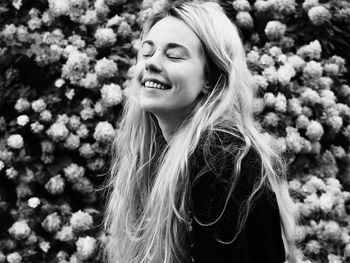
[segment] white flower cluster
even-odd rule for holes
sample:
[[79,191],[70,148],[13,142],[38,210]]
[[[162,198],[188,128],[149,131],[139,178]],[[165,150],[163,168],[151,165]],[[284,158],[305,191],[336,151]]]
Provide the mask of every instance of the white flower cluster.
[[264,99],[263,97],[266,108],[267,107],[273,108],[274,107],[276,102],[276,98],[273,93],[269,92],[268,92],[264,94]]
[[46,122],[50,122],[52,119],[52,114],[49,110],[45,110],[41,112],[39,117],[41,121]]
[[118,69],[117,65],[113,60],[105,58],[102,58],[96,62],[95,69],[96,74],[99,79],[108,79],[114,77],[116,74]]
[[79,137],[82,138],[87,138],[89,134],[89,131],[86,125],[85,124],[81,124],[76,132]]
[[308,14],[308,16],[310,20],[314,25],[318,26],[323,24],[327,22],[331,19],[332,16],[330,12],[325,6],[319,5],[320,6],[315,6],[309,9]]
[[287,63],[278,68],[277,74],[278,76],[278,80],[281,85],[285,86],[289,84],[290,84],[292,78],[296,75],[296,71],[295,71],[293,66],[291,64]]
[[124,37],[124,38],[128,37],[132,33],[132,29],[129,23],[125,21],[122,21],[119,26],[117,32],[118,36]]
[[37,100],[32,102],[31,105],[31,106],[34,111],[35,112],[39,113],[45,110],[47,105],[46,104],[44,100],[40,98],[40,99]]
[[324,70],[327,75],[335,77],[339,74],[340,70],[339,66],[337,64],[333,63],[328,63],[324,65]]
[[124,19],[124,18],[120,16],[118,14],[114,16],[107,21],[107,27],[118,26]]
[[247,58],[247,62],[249,63],[256,64],[257,66],[260,57],[259,52],[257,50],[253,49],[256,48],[255,46],[254,48],[248,52],[246,56]]
[[82,260],[86,260],[92,257],[96,249],[96,241],[93,237],[87,236],[85,237],[81,237],[76,241],[77,253],[78,258],[79,258]]
[[[103,117],[104,115],[107,111],[107,106],[101,101],[103,100],[99,100],[95,103],[94,110],[95,112],[98,116]],[[123,91],[122,90],[122,95],[125,95]]]
[[265,29],[265,33],[268,39],[273,40],[280,39],[285,33],[287,28],[285,24],[283,24],[279,21],[269,21],[266,26]]
[[310,121],[308,117],[302,114],[298,116],[296,122],[296,127],[299,129],[306,129],[310,123]]
[[343,120],[341,116],[337,115],[331,115],[329,116],[328,116],[325,123],[335,132],[333,133],[338,133],[342,127],[343,125]]
[[49,242],[43,241],[44,242],[40,242],[39,246],[42,251],[46,253],[47,253],[51,246]]
[[77,47],[78,48],[84,48],[86,45],[85,41],[82,39],[80,35],[75,34],[71,35],[68,39],[69,43],[73,44],[72,45]]
[[107,5],[106,6],[105,0],[96,0],[94,4],[94,7],[98,15],[102,17],[106,17],[110,11],[110,10]]
[[23,239],[28,237],[30,235],[31,231],[31,230],[26,221],[25,220],[21,220],[14,223],[9,229],[9,233],[17,240]]
[[21,115],[17,117],[17,124],[21,126],[25,126],[29,121],[29,117],[26,115]]
[[304,66],[306,62],[299,56],[297,55],[292,55],[287,57],[287,63],[288,63],[293,66],[293,67],[297,72],[301,70]]
[[89,69],[89,64],[90,60],[87,54],[78,51],[70,52],[67,62],[63,65],[62,70],[62,77],[69,80],[74,85],[79,85],[81,80],[82,80],[88,71]]
[[274,66],[275,62],[273,58],[270,56],[266,54],[264,54],[261,56],[259,61],[262,66],[266,68],[269,67]]
[[64,171],[65,176],[69,182],[74,183],[84,176],[85,172],[85,171],[84,167],[78,166],[77,164],[73,163],[63,169]]
[[275,108],[275,109],[277,112],[281,112],[282,113],[286,112],[287,108],[287,100],[284,94],[283,94],[279,92],[278,93],[276,97]]
[[79,22],[81,17],[85,12],[87,9],[89,5],[89,0],[69,0],[70,8],[69,16],[71,20],[75,22]]
[[249,29],[253,28],[254,24],[253,22],[253,18],[251,16],[249,12],[243,11],[239,11],[236,15],[236,24],[240,27]]
[[264,102],[262,98],[255,98],[253,106],[253,109],[256,114],[261,114],[264,109]]
[[307,12],[313,7],[318,6],[319,4],[319,0],[305,0],[302,5],[303,9]]
[[79,149],[79,154],[83,157],[87,159],[92,158],[95,153],[92,146],[90,145],[92,144],[87,143],[83,143]]
[[282,55],[282,51],[280,47],[274,46],[273,46],[267,50],[272,57],[277,58],[281,55]]
[[115,135],[115,131],[113,127],[109,122],[105,121],[101,122],[100,122],[96,125],[95,130],[93,136],[96,141],[104,143],[105,142],[111,142],[113,139]]
[[254,6],[258,13],[263,13],[268,11],[272,11],[276,17],[281,17],[289,15],[295,13],[296,7],[295,8],[296,5],[295,0],[257,0],[254,4]]
[[238,11],[246,11],[246,12],[250,11],[251,7],[250,8],[250,3],[246,0],[234,0],[232,3],[233,8]]
[[80,145],[80,138],[79,136],[72,133],[70,133],[68,137],[66,139],[63,145],[68,149],[73,150],[78,149]]
[[286,137],[285,141],[287,148],[294,152],[294,153],[305,152],[313,152],[316,150],[312,148],[314,147],[309,141],[302,137],[296,128],[288,126],[286,129],[287,134]]
[[69,131],[66,126],[63,122],[57,122],[56,120],[56,123],[52,124],[48,130],[46,132],[47,135],[53,139],[53,140],[58,142],[59,141],[65,140],[68,136],[69,135]]
[[93,223],[93,219],[91,215],[88,213],[80,210],[74,213],[73,213],[70,219],[70,224],[72,227],[74,231],[84,231],[88,230],[92,227]]
[[278,14],[285,15],[289,15],[295,13],[295,7],[296,5],[295,0],[268,0],[272,10]]
[[7,139],[7,144],[10,148],[17,149],[21,149],[23,147],[24,143],[23,137],[21,135],[17,134],[14,134],[10,135]]
[[[83,120],[93,119],[93,118],[95,114],[95,113],[94,109],[89,106],[88,106],[86,107],[85,107],[81,110],[80,115]],[[77,132],[79,135],[78,131]]]
[[45,185],[45,188],[50,194],[55,195],[61,194],[64,192],[65,188],[65,182],[63,177],[59,174],[51,178],[50,179]]
[[31,197],[33,198],[28,199],[28,206],[34,209],[35,208],[39,206],[41,202],[39,198],[35,197]]
[[321,101],[322,104],[325,109],[331,107],[335,106],[336,102],[336,97],[333,91],[326,89],[320,91]]
[[122,101],[123,97],[122,91],[119,85],[117,84],[112,84],[106,85],[105,84],[101,90],[102,103],[107,107],[111,107],[117,105]]
[[300,98],[302,102],[306,105],[312,105],[312,106],[316,104],[321,102],[321,98],[317,91],[314,90],[310,88],[305,88],[305,89],[301,94]]
[[273,127],[277,127],[278,123],[280,120],[279,116],[274,112],[268,112],[264,117],[263,124],[268,125]]
[[323,135],[324,133],[323,127],[318,121],[312,120],[311,119],[310,123],[307,128],[306,135],[311,141],[319,141]]
[[21,263],[22,261],[22,256],[17,252],[11,252],[13,253],[9,253],[6,258],[8,263]]
[[69,13],[70,6],[69,5],[69,0],[48,0],[49,6],[50,11],[53,16],[57,16],[65,15]]
[[317,62],[313,60],[312,60],[308,62],[307,61],[306,65],[303,70],[304,76],[312,79],[316,79],[321,77],[323,72],[323,68],[321,64],[322,63]]
[[274,66],[270,66],[270,67],[264,69],[262,73],[262,76],[266,79],[269,84],[277,84],[278,82],[278,73],[275,67]]
[[12,3],[13,7],[14,6],[18,11],[22,5],[22,0],[13,0]]
[[15,25],[13,24],[7,24],[0,33],[0,35],[2,38],[3,39],[9,43],[9,44],[14,41],[17,29]]
[[86,10],[85,14],[84,14],[80,17],[79,22],[84,25],[93,25],[98,23],[98,15],[96,10],[92,10],[88,9],[89,10]]
[[58,212],[54,212],[54,213],[49,214],[44,220],[41,224],[44,229],[48,232],[52,233],[56,232],[61,228],[62,222],[61,217],[56,213]]
[[318,78],[318,86],[313,85],[311,86],[315,89],[321,88],[319,89],[330,89],[334,82],[332,78],[325,76]]
[[109,47],[115,44],[117,37],[117,36],[111,28],[98,28],[95,33],[95,37],[96,39],[95,43],[97,47]]
[[256,2],[255,0],[254,6],[255,10],[259,13],[263,13],[268,11],[270,9],[271,5],[271,3],[267,1],[263,0],[257,0]]
[[18,112],[22,112],[26,111],[30,108],[31,104],[30,103],[27,99],[20,98],[16,101],[15,108]]
[[86,75],[81,81],[80,85],[88,89],[93,89],[97,88],[99,84],[98,80],[97,75],[96,73],[87,73]]
[[74,235],[72,226],[68,225],[70,226],[64,226],[56,233],[55,238],[56,239],[64,242],[68,242],[73,240],[74,239]]
[[256,87],[260,88],[264,90],[267,88],[268,84],[268,83],[265,77],[261,75],[256,75],[252,76],[254,77],[254,82],[256,86]]
[[301,47],[297,50],[297,55],[303,58],[303,59],[307,58],[312,59],[320,59],[322,50],[320,42],[317,40],[316,40],[311,42],[307,45],[305,45]]
[[18,174],[18,171],[12,167],[11,167],[7,169],[6,168],[5,174],[6,172],[6,176],[10,179],[14,179],[17,178]]

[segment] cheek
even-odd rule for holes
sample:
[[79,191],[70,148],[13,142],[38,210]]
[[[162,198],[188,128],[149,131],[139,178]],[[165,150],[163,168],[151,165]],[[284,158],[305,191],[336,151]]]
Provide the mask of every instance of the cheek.
[[142,74],[144,66],[143,64],[145,63],[142,62],[138,62],[134,67],[132,71],[132,74],[135,79],[139,82],[140,82],[142,78]]
[[202,70],[199,66],[198,68],[198,64],[192,64],[187,66],[183,66],[173,71],[174,73],[173,75],[174,81],[178,83],[180,87],[186,87],[186,89],[190,88],[191,93],[197,91],[198,89],[203,87],[204,83],[204,70]]
[[187,78],[188,92],[194,96],[198,95],[198,93],[200,93],[203,88],[205,82],[204,73],[201,69],[197,67],[198,68],[192,68],[192,70],[187,71],[186,78]]

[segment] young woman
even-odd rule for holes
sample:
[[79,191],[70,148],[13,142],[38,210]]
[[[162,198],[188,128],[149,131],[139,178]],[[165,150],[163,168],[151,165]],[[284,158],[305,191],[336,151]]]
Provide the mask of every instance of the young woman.
[[213,2],[200,3],[195,1],[170,5],[153,15],[144,26],[141,47],[121,122],[113,145],[114,153],[110,172],[108,204],[105,215],[106,247],[107,262],[115,263],[172,262],[212,262],[267,263],[297,262],[298,254],[294,239],[295,222],[297,218],[294,206],[288,192],[286,177],[286,166],[277,149],[273,147],[254,120],[253,111],[254,92],[251,74],[247,67],[244,49],[236,27],[232,24],[218,4]]

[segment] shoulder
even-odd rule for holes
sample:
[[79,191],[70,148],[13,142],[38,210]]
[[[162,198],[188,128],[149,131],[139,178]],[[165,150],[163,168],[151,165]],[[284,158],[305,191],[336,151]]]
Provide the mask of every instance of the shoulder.
[[[252,146],[245,150],[245,143],[242,138],[238,137],[226,132],[219,131],[200,140],[201,144],[198,146],[190,160],[190,185],[192,198],[195,206],[200,207],[205,210],[208,209],[209,204],[219,208],[221,203],[225,201],[234,182],[233,192],[230,194],[233,202],[240,206],[242,202],[246,201],[262,178],[263,170],[261,157],[257,150]],[[267,187],[267,184],[263,184],[253,199],[258,211],[267,206],[277,209],[277,205],[275,193]],[[241,159],[237,157],[245,151],[245,156]],[[204,145],[209,140],[209,147]]]
[[[231,182],[234,170],[237,169],[238,162],[240,162],[239,169],[240,167],[240,177],[244,177],[242,183],[253,185],[256,178],[259,176],[261,169],[261,159],[259,154],[253,146],[246,148],[246,144],[242,136],[236,135],[234,133],[218,130],[209,134],[208,132],[203,133],[195,150],[190,158],[191,181],[196,182],[202,174],[206,173],[206,178],[215,177],[210,179],[227,180]],[[239,159],[240,155],[244,158]]]
[[234,191],[230,194],[233,200],[239,205],[250,196],[255,186],[261,178],[262,172],[261,167],[261,159],[257,151],[253,147],[247,148],[243,158],[238,158],[243,154],[245,147],[244,140],[229,133],[219,131],[201,139],[199,144],[190,159],[190,179],[191,193],[193,200],[197,206],[202,204],[206,206],[211,203],[216,206],[220,203],[224,202],[229,194],[231,188],[234,184]]

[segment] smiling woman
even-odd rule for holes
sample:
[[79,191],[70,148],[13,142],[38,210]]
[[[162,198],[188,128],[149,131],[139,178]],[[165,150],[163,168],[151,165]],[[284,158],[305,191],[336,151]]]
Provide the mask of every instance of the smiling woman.
[[142,43],[120,126],[113,144],[114,157],[110,171],[110,178],[106,183],[109,193],[105,219],[105,231],[108,236],[105,249],[107,262],[129,263],[218,262],[261,263],[301,262],[301,254],[295,243],[296,209],[289,195],[286,178],[286,165],[278,150],[271,145],[264,132],[255,122],[253,112],[254,93],[252,76],[247,67],[244,50],[238,31],[217,3],[192,1],[170,5],[153,15],[143,27]]

